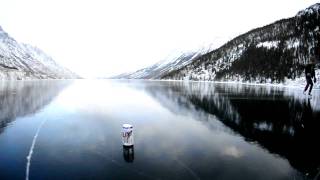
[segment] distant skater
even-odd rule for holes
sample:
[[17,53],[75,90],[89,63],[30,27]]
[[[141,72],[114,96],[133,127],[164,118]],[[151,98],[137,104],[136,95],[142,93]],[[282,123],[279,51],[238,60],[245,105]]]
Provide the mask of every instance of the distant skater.
[[[311,97],[311,93],[313,86],[313,82],[314,81],[315,84],[316,82],[315,69],[314,65],[315,67],[315,61],[313,57],[310,62],[311,63],[308,63],[305,67],[305,75],[307,84],[306,85],[304,91],[304,95],[308,89],[309,87],[309,93],[308,93]],[[312,82],[312,78],[313,80]]]

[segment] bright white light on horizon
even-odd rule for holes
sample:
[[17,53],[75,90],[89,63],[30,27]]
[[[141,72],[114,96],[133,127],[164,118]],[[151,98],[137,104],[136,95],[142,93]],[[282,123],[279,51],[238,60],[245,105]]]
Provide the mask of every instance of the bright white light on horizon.
[[280,19],[294,16],[298,11],[318,2],[314,0],[267,0],[263,1],[255,0],[226,0],[222,1],[204,0],[118,0],[114,1],[100,0],[57,0],[53,1],[45,0],[1,0],[0,5],[0,26],[18,41],[34,45],[45,51],[61,64],[81,75],[87,77],[108,76],[136,70],[161,60],[173,52],[193,50],[210,43],[217,46],[235,36],[246,32],[254,28],[268,24]]

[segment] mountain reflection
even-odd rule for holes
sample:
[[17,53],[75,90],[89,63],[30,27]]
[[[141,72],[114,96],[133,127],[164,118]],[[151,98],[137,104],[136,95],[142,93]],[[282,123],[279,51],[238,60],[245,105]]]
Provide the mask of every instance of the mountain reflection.
[[58,95],[61,90],[67,86],[70,83],[67,81],[9,81],[2,81],[0,84],[0,134],[8,124],[13,121],[18,117],[22,117],[30,114],[34,114],[52,101],[54,97]]
[[[320,149],[317,145],[317,138],[320,137],[320,110],[316,103],[320,100],[319,96],[308,99],[301,96],[299,90],[294,90],[290,91],[284,88],[263,86],[231,85],[226,84],[173,82],[163,82],[161,86],[147,84],[145,88],[152,96],[157,98],[162,104],[175,113],[180,113],[185,111],[171,109],[173,108],[172,102],[179,105],[175,107],[182,107],[188,110],[197,111],[197,114],[204,114],[216,116],[218,120],[246,139],[250,143],[257,144],[272,153],[277,154],[287,159],[293,167],[310,177],[315,177],[319,170],[320,164]],[[202,120],[204,118],[196,118]]]
[[123,146],[123,156],[125,161],[129,163],[132,163],[134,160],[134,146],[130,146],[126,147],[128,146]]

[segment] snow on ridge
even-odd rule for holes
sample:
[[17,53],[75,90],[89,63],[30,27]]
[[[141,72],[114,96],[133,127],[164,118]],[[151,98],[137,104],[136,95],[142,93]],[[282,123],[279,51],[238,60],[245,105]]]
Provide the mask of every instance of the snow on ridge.
[[268,49],[275,48],[277,48],[280,42],[281,41],[263,41],[265,42],[261,42],[256,45],[256,47],[261,48],[259,47],[264,47]]
[[315,13],[319,13],[320,9],[320,3],[315,3],[317,4],[312,5],[309,7],[305,9],[298,12],[297,15],[299,17],[304,16],[302,15],[310,14],[308,15]]
[[0,79],[35,79],[75,78],[78,78],[78,76],[66,68],[63,67],[56,63],[53,59],[40,49],[27,44],[19,43],[15,39],[11,37],[1,28],[0,31]]
[[[156,67],[155,70],[160,69],[172,63],[177,63],[176,61],[183,56],[188,56],[188,53],[178,52],[174,53],[173,53],[169,55],[163,60],[155,64]],[[190,54],[192,54],[191,51]]]
[[291,39],[287,41],[286,42],[287,49],[290,49],[299,47],[300,43],[301,42],[297,39],[293,39],[295,40]]

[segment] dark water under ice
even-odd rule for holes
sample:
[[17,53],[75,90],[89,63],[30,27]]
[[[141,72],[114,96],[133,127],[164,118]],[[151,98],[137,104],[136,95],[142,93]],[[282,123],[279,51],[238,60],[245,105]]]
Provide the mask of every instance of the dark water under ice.
[[[320,91],[315,89],[312,100],[302,95],[302,89],[228,84],[145,81],[80,80],[78,81],[26,81],[0,82],[0,179],[159,179],[250,179],[254,180],[261,179],[315,179],[319,177],[320,163],[320,149],[318,145],[320,136]],[[124,148],[121,143],[121,128],[123,123],[133,124],[135,144],[133,148]]]

